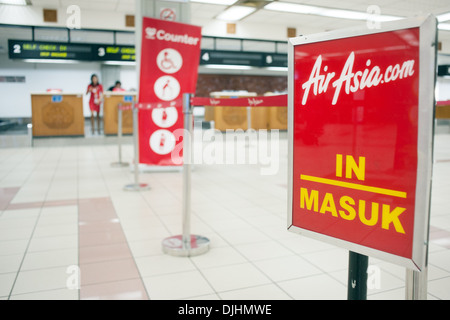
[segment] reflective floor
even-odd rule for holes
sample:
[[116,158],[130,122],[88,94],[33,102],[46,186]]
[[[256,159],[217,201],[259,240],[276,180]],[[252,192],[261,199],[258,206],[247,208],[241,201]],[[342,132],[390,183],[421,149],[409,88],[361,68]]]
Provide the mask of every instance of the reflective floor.
[[[211,250],[203,255],[190,258],[171,257],[163,253],[161,243],[164,238],[181,233],[182,176],[180,172],[142,172],[139,180],[150,185],[151,191],[123,192],[124,185],[135,182],[130,168],[113,168],[110,164],[117,161],[117,148],[114,144],[102,145],[74,145],[69,142],[59,145],[0,149],[0,299],[275,299],[346,299],[348,251],[286,231],[287,204],[287,139],[281,134],[279,153],[279,167],[275,174],[263,175],[261,170],[266,164],[224,164],[196,165],[192,174],[192,233],[208,237],[211,242]],[[428,299],[450,299],[450,135],[442,130],[436,136],[430,238]],[[370,258],[368,299],[405,299],[405,268]],[[134,150],[128,142],[123,149],[124,161],[132,162]]]

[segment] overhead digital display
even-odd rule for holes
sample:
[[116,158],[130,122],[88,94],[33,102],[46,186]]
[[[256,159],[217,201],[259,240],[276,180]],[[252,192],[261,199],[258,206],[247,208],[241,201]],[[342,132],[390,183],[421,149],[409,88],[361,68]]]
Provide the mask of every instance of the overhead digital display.
[[[49,42],[15,40],[9,40],[9,58],[13,59],[62,60],[91,61],[106,61],[129,62],[134,62],[136,51],[133,45],[126,46],[122,45],[73,43]],[[287,67],[287,54],[256,52],[227,51],[207,50],[202,50],[200,62],[201,65],[217,64],[234,65],[241,65],[257,67]]]
[[9,40],[9,59],[43,59],[74,60],[92,60],[92,46],[88,44],[74,44],[45,42],[41,42],[17,40]]
[[135,61],[135,51],[136,51],[134,46],[128,46],[106,45],[93,45],[93,53],[96,57],[92,60],[113,61]]
[[120,46],[110,45],[88,44],[61,43],[53,42],[27,41],[19,40],[9,40],[9,59],[34,59],[57,60],[101,61],[135,61],[135,50],[134,46]]

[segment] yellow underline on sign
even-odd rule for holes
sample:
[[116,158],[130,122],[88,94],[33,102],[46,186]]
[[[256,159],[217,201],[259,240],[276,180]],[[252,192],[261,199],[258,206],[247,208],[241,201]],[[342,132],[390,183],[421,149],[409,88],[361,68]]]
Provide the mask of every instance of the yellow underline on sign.
[[314,182],[347,188],[375,193],[386,195],[403,198],[406,198],[407,196],[406,192],[404,192],[393,190],[382,188],[368,186],[359,184],[340,181],[329,179],[317,177],[306,175],[301,175],[300,179],[302,180]]

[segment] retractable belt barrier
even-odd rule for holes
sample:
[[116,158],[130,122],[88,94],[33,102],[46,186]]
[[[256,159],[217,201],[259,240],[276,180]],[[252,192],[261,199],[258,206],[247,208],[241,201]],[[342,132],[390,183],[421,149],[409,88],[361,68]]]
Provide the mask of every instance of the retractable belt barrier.
[[118,107],[118,109],[122,111],[131,110],[133,109],[133,105],[131,104],[119,104]]
[[[223,98],[193,97],[190,98],[190,102],[191,106],[226,107],[287,107],[287,95],[275,95],[273,96],[261,96],[241,98]],[[148,103],[141,103],[137,105],[138,109],[145,109],[145,110],[157,108],[162,108],[182,106],[184,101],[181,99],[173,100],[173,101]]]
[[278,95],[274,96],[263,96],[240,98],[219,98],[221,99],[211,98],[195,97],[191,99],[191,104],[194,106],[214,106],[237,107],[287,107],[287,95]]

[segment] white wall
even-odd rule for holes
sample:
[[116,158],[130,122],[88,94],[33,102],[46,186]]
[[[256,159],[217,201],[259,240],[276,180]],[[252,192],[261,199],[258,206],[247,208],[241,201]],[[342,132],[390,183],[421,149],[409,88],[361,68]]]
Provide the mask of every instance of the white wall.
[[[54,23],[43,22],[43,8],[39,7],[31,6],[0,5],[0,23],[5,24],[27,25],[40,26],[67,27],[67,21],[71,21],[71,12],[67,13],[67,7],[47,6],[45,7],[49,9],[57,9],[57,18],[58,22]],[[134,30],[134,28],[126,27],[125,24],[125,16],[128,14],[134,15],[134,11],[128,12],[119,12],[104,10],[81,10],[81,28],[91,28],[121,30]],[[59,1],[53,1],[58,5]],[[75,0],[72,4],[76,4]]]
[[4,68],[5,58],[3,54],[0,58],[1,63],[0,74],[12,76],[25,76],[25,83],[0,83],[0,95],[2,98],[0,104],[0,118],[31,117],[31,92],[44,92],[48,89],[61,89],[65,92],[70,93],[82,93],[84,96],[84,114],[89,115],[88,97],[84,95],[92,73],[100,73],[100,65],[93,63],[67,64],[62,65],[56,64],[49,64],[12,62],[9,60],[9,67]]
[[439,77],[436,84],[437,90],[436,88],[437,98],[436,96],[437,101],[445,101],[450,100],[450,79]]
[[137,75],[135,67],[127,66],[121,66],[120,75],[120,80],[122,84],[122,87],[128,91],[137,90]]
[[193,23],[202,27],[202,34],[208,36],[225,37],[248,38],[258,39],[275,40],[287,41],[286,32],[286,27],[279,25],[272,25],[262,30],[261,24],[243,23],[237,23],[236,30],[236,34],[226,34],[226,26],[227,22],[218,20],[204,20],[196,19]]
[[[67,93],[79,93],[83,94],[84,100],[84,115],[89,117],[89,96],[85,95],[86,89],[90,81],[90,77],[92,73],[98,74],[101,81],[101,65],[96,63],[58,64],[17,62],[9,60],[7,55],[2,54],[0,57],[0,76],[25,76],[25,83],[0,83],[0,118],[31,117],[31,102],[30,93],[35,92],[44,92],[48,89],[61,89]],[[125,66],[121,66],[120,75],[120,79],[124,88],[127,89],[136,88],[136,77],[134,67]],[[106,90],[112,83],[104,84]]]

